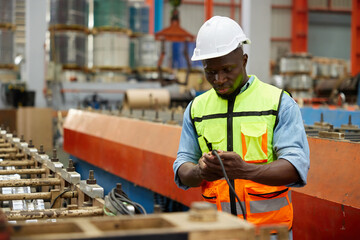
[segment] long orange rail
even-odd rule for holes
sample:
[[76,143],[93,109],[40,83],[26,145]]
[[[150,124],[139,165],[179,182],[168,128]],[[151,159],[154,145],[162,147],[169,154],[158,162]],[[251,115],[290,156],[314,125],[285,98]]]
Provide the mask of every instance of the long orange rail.
[[126,118],[82,111],[71,109],[68,113],[64,126],[64,147],[65,151],[87,162],[103,169],[115,175],[189,206],[193,200],[201,200],[201,194],[198,188],[185,191],[178,188],[174,182],[174,174],[172,169],[172,165],[176,157],[181,131],[181,127]]

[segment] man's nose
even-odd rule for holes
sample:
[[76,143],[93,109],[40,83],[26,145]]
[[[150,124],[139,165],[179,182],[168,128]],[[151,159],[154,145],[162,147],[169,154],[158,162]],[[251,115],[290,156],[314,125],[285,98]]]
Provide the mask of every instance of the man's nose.
[[226,74],[222,71],[218,71],[215,75],[215,83],[222,83],[226,81]]

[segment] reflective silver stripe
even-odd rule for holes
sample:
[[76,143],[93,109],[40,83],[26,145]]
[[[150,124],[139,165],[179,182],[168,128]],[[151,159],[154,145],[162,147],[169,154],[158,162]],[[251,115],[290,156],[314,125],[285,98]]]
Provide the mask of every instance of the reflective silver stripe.
[[[225,212],[231,213],[231,207],[230,202],[221,202],[221,209],[224,213]],[[238,202],[236,202],[236,206],[237,214],[242,214],[242,211],[240,206]],[[242,205],[244,209],[246,215],[246,211],[245,202],[241,202]]]
[[267,212],[280,210],[283,207],[287,206],[288,204],[286,197],[280,197],[282,198],[269,199],[257,201],[250,201],[250,213],[262,213]]
[[211,204],[216,208],[214,209],[217,209],[217,205],[213,203],[207,202]]
[[292,191],[290,190],[289,189],[288,194],[289,201],[291,204],[292,200]]

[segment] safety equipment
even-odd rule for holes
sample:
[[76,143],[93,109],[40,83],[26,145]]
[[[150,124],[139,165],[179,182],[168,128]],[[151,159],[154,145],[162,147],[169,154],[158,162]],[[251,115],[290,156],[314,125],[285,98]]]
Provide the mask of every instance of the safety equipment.
[[250,40],[246,37],[242,29],[237,22],[227,17],[214,16],[203,24],[200,29],[197,36],[196,45],[191,60],[194,61],[201,60],[223,56],[229,53],[237,48],[241,44],[250,44]]
[[[276,125],[280,101],[283,91],[273,86],[262,82],[254,75],[254,80],[247,90],[240,94],[238,94],[234,100],[224,100],[217,95],[214,89],[212,89],[194,99],[191,108],[190,113],[198,136],[198,141],[202,152],[209,152],[211,148],[220,150],[233,151],[240,155],[245,162],[260,164],[267,164],[272,162],[276,158],[272,144],[273,133]],[[234,179],[234,187],[244,209],[247,220],[255,224],[287,224],[290,230],[292,226],[293,214],[293,209],[291,201],[290,189],[285,186],[270,186],[257,183],[249,180]],[[216,205],[217,209],[222,211],[231,212],[231,205],[235,206],[238,217],[242,218],[243,216],[239,203],[231,200],[228,183],[223,179],[211,182],[203,181],[202,186],[202,193],[204,200]]]

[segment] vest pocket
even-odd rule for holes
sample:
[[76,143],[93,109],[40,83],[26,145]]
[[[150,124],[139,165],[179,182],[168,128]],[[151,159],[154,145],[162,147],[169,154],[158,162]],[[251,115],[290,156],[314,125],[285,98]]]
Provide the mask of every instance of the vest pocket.
[[205,128],[203,134],[203,136],[199,136],[198,141],[201,149],[203,153],[208,152],[215,149],[216,150],[225,150],[223,146],[223,142],[225,138],[225,134],[224,129],[221,125],[213,123],[208,123]]
[[255,224],[287,224],[290,230],[292,223],[292,216],[293,214],[289,188],[282,186],[278,187],[263,185],[262,184],[250,183],[251,184],[246,184],[244,189],[245,193],[245,203],[248,210],[247,215],[249,221]]
[[268,161],[267,150],[267,124],[264,122],[246,122],[240,124],[241,130],[241,138],[242,146],[243,158],[246,162],[253,163],[265,163]]
[[215,205],[218,210],[222,209],[218,207],[222,206],[220,204],[220,200],[217,187],[213,186],[211,187],[203,187],[202,190],[202,196],[204,200]]

